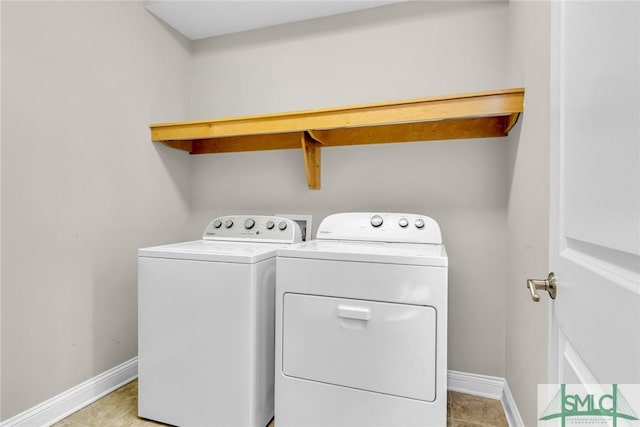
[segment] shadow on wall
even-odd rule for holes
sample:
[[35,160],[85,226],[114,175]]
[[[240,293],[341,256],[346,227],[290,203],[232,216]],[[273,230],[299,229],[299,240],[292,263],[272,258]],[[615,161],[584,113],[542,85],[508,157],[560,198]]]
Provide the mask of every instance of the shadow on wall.
[[[173,190],[177,192],[185,206],[191,206],[192,198],[192,189],[193,169],[191,155],[184,152],[169,147],[159,142],[152,142],[149,139],[149,144],[153,144],[155,148],[156,152],[173,184]],[[159,192],[163,189],[157,189]]]
[[[137,250],[142,247],[185,240],[191,191],[191,171],[188,155],[158,143],[139,141],[150,145],[144,149],[148,154],[144,174],[122,191],[129,194],[129,205],[118,208],[128,213],[112,211],[113,219],[104,225],[100,235],[91,235],[92,243],[89,247],[90,255],[90,281],[92,308],[90,312],[94,371],[103,372],[124,361],[129,360],[137,355]],[[98,353],[109,354],[108,359]],[[152,157],[154,150],[158,158]]]
[[522,123],[525,118],[524,113],[520,115],[517,123],[511,130],[507,138],[509,147],[508,152],[508,184],[507,193],[510,197],[511,194],[515,170],[516,170],[516,163],[518,160],[518,153],[520,142],[520,138],[522,130]]
[[[454,14],[460,10],[469,10],[475,7],[481,8],[486,6],[486,2],[470,1],[408,1],[379,7],[310,20],[279,25],[265,28],[209,38],[196,41],[197,49],[202,51],[213,50],[220,52],[226,50],[232,50],[248,46],[256,46],[257,42],[261,44],[270,44],[274,42],[284,42],[298,36],[303,29],[306,36],[313,36],[336,35],[343,31],[350,31],[354,29],[375,28],[381,25],[387,25],[408,20],[423,20],[427,16]],[[309,21],[313,21],[314,25],[310,26]]]

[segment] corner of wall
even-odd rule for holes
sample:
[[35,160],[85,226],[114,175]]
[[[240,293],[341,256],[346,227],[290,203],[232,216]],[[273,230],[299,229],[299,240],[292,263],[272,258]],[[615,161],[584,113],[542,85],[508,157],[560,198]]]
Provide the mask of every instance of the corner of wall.
[[547,302],[533,303],[525,286],[527,278],[546,277],[548,272],[549,246],[549,167],[550,67],[550,1],[510,1],[509,6],[509,77],[511,84],[525,87],[525,110],[510,137],[509,170],[508,232],[507,289],[506,378],[509,384],[509,390],[518,406],[526,425],[536,425],[537,384],[547,382]]

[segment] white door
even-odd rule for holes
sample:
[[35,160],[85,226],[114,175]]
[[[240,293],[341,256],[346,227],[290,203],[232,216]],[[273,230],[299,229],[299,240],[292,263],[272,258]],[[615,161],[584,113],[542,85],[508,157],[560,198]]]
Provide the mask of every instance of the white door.
[[557,297],[552,304],[550,344],[550,383],[583,384],[640,383],[640,2],[580,1],[552,2],[552,55],[551,216],[550,267],[558,276]]

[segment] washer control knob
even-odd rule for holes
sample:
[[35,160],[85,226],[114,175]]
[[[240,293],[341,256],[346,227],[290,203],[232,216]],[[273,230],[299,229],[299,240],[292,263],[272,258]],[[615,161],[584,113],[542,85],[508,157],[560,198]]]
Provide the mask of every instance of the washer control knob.
[[255,220],[254,220],[250,218],[246,220],[245,221],[244,225],[247,230],[248,228],[248,230],[253,228],[255,224]]
[[281,230],[285,230],[287,227],[287,223],[283,221],[279,223],[278,228]]
[[213,226],[217,229],[221,227],[222,226],[222,222],[219,220],[215,220]]
[[399,226],[403,228],[406,228],[409,224],[409,222],[407,218],[401,218],[399,221]]
[[379,227],[383,224],[383,220],[382,217],[378,215],[374,215],[371,219],[370,222],[373,227]]
[[266,224],[266,228],[270,230],[274,228],[275,224],[273,221],[269,220]]
[[415,227],[419,229],[425,228],[424,227],[425,225],[424,220],[419,218],[420,219],[416,219],[415,223]]
[[225,221],[225,227],[227,228],[231,228],[233,225],[233,220],[229,219]]

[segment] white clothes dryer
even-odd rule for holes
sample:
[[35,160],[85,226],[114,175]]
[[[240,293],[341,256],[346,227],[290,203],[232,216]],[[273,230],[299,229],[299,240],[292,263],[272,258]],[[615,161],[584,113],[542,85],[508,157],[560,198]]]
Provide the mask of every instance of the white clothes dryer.
[[138,416],[177,426],[224,426],[265,427],[273,416],[274,317],[276,257],[276,249],[300,241],[300,229],[296,223],[286,218],[269,216],[237,216],[218,217],[205,229],[203,240],[139,249],[139,349],[139,393]]
[[276,292],[276,335],[275,418],[278,427],[391,426],[446,426],[447,400],[447,327],[448,259],[438,224],[432,219],[423,215],[388,213],[342,213],[326,217],[319,226],[317,240],[278,250]]

